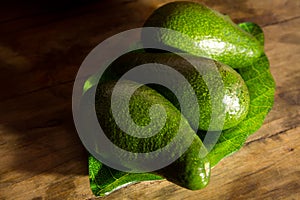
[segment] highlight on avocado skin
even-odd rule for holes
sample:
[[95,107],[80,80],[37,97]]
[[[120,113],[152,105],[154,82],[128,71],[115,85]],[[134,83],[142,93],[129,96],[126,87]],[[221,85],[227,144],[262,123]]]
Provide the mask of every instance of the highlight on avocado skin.
[[[172,37],[167,32],[163,31],[158,32],[153,38],[153,42],[161,43],[175,48],[179,51],[183,51],[194,55],[211,58],[217,60],[234,68],[238,68],[247,67],[254,63],[263,53],[263,47],[255,37],[248,33],[232,22],[230,18],[221,14],[216,11],[209,8],[204,5],[195,2],[181,1],[166,4],[154,11],[145,22],[144,27],[162,27],[181,32],[181,33],[189,38],[192,38],[192,42],[189,40],[184,40]],[[149,37],[145,41],[149,42]]]
[[[118,148],[122,150],[115,153],[127,170],[119,170],[96,159],[94,152],[90,151],[89,160],[89,174],[91,189],[96,196],[105,196],[116,190],[133,183],[144,181],[165,179],[177,185],[190,190],[198,190],[208,186],[212,168],[221,160],[239,150],[245,142],[248,136],[257,131],[262,125],[266,116],[274,104],[275,83],[271,73],[268,59],[264,52],[264,35],[262,29],[256,24],[249,22],[236,24],[228,17],[199,3],[184,1],[176,1],[164,5],[154,11],[144,23],[144,27],[156,27],[154,34],[145,34],[148,32],[141,30],[141,48],[135,51],[128,52],[115,59],[106,69],[99,80],[96,74],[87,79],[83,87],[83,98],[90,98],[91,91],[96,91],[94,98],[94,104],[83,106],[96,113],[97,122],[103,130],[107,138]],[[174,76],[166,77],[174,82],[172,89],[164,85],[140,82],[135,78],[131,79],[127,74],[138,67],[151,63],[154,72],[159,65],[168,66],[180,74],[188,83],[195,95],[196,101],[185,97],[188,89],[181,80]],[[159,152],[162,148],[170,158],[176,158],[173,162],[162,168],[147,171],[147,167],[155,163],[161,164],[164,160],[158,159],[153,152]],[[137,159],[139,154],[143,154],[150,162],[129,162]],[[120,126],[116,119],[116,115],[125,123],[125,128]],[[136,173],[129,170],[136,168],[146,169],[141,173]],[[177,134],[187,136],[182,137],[173,144]],[[127,98],[130,93],[127,109],[123,105]],[[88,123],[90,113],[83,116]],[[120,153],[125,151],[131,152],[130,156]],[[165,76],[158,69],[158,76]],[[131,130],[135,135],[128,134],[127,130]],[[129,118],[123,116],[128,110]],[[149,46],[157,46],[157,49],[150,49]],[[183,109],[183,104],[188,105],[188,109]],[[145,137],[152,132],[156,132],[150,137]],[[181,34],[171,34],[173,30]],[[145,129],[135,128],[138,126]]]

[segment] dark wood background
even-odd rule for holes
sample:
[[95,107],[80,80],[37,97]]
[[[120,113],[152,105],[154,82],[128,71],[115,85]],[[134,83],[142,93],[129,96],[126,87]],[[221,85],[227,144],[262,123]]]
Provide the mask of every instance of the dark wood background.
[[[39,1],[35,0],[21,1],[14,0],[0,3],[0,174],[0,199],[30,199],[34,200],[49,199],[94,199],[89,187],[87,163],[87,155],[78,137],[73,124],[71,105],[71,95],[74,78],[81,63],[90,50],[106,38],[122,31],[142,26],[144,21],[156,7],[168,1],[148,0],[50,0]],[[254,0],[207,0],[202,2],[223,13],[230,15],[235,22],[252,21],[262,26],[265,33],[265,50],[270,60],[272,73],[277,84],[274,108],[267,117],[262,128],[248,139],[244,147],[237,153],[221,161],[212,171],[211,181],[208,187],[199,191],[188,191],[166,181],[146,182],[128,186],[102,199],[295,199],[300,199],[300,136],[300,92],[300,0],[274,0],[270,1]]]

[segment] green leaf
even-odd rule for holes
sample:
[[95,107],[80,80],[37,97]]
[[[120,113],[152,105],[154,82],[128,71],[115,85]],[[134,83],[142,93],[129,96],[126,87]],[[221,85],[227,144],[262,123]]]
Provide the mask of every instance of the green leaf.
[[126,186],[130,184],[136,183],[141,181],[154,180],[159,180],[164,179],[160,177],[160,176],[149,173],[131,173],[119,171],[111,168],[103,164],[91,155],[89,155],[89,170],[90,186],[93,192],[96,196],[103,196],[107,195],[116,190]]
[[238,71],[243,78],[248,88],[250,96],[250,104],[249,111],[246,118],[240,124],[233,128],[223,131],[217,143],[212,150],[208,155],[208,157],[211,163],[211,166],[215,166],[220,160],[229,155],[235,152],[241,148],[245,142],[248,136],[257,131],[262,125],[266,116],[272,107],[273,106],[275,89],[275,83],[269,69],[269,63],[267,58],[264,54],[257,62],[256,64],[250,67],[242,69]]
[[[241,69],[237,70],[244,80],[248,88],[250,96],[250,104],[249,111],[246,118],[240,124],[233,128],[223,131],[217,143],[212,150],[208,155],[212,167],[216,165],[221,159],[230,155],[240,149],[244,144],[249,135],[250,135],[257,131],[262,125],[266,116],[271,109],[273,105],[274,101],[275,87],[275,83],[271,73],[269,69],[269,62],[267,57],[264,53],[253,65],[246,68]],[[264,35],[262,30],[257,24],[249,22],[246,22],[238,24],[242,29],[251,34],[263,45],[264,43]]]
[[263,29],[262,31],[261,27],[254,23],[250,22],[246,22],[238,24],[238,26],[255,37],[261,44],[262,45],[264,45],[264,38]]
[[[222,159],[230,155],[238,150],[242,147],[248,136],[257,131],[261,126],[266,116],[272,107],[274,101],[275,83],[269,69],[269,63],[267,58],[264,54],[254,65],[247,68],[243,68],[238,71],[245,81],[250,94],[250,105],[249,112],[245,120],[244,120],[236,127],[223,131],[217,143],[208,155],[212,166],[214,166]],[[91,189],[96,196],[104,196],[116,190],[129,184],[151,180],[160,180],[164,178],[150,173],[142,173],[138,174],[123,172],[116,170],[104,165],[99,161],[95,159],[91,154],[89,157],[89,174]],[[257,24],[247,22],[239,24],[242,29],[251,34],[264,45],[264,37],[262,29]],[[93,78],[90,78],[84,90],[86,90],[92,86],[90,85],[95,85]]]

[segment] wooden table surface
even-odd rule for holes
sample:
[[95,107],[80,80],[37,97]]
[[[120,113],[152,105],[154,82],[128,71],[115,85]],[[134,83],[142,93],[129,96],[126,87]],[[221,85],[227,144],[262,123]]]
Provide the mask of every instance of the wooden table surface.
[[[142,26],[143,22],[156,7],[168,1],[150,0],[55,0],[39,1],[35,0],[23,1],[12,0],[1,4],[0,9],[0,175],[0,199],[30,199],[34,200],[49,199],[95,199],[89,188],[87,161],[87,154],[79,139],[73,124],[71,105],[72,88],[75,76],[81,63],[90,50],[106,38],[122,31]],[[199,191],[188,191],[166,181],[144,182],[125,187],[101,199],[292,199],[296,200],[300,198],[300,88],[300,0],[207,0],[202,2],[223,13],[230,15],[235,22],[252,21],[262,26],[265,33],[265,51],[270,60],[272,73],[276,81],[275,104],[260,130],[251,136],[240,151],[220,162],[212,171],[211,181],[208,187]]]

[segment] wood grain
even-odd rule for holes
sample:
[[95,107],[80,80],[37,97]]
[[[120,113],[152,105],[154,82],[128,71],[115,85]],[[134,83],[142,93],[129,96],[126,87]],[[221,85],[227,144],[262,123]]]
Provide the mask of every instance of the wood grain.
[[[14,0],[3,4],[0,8],[0,86],[0,105],[0,199],[95,199],[89,187],[86,152],[78,137],[72,121],[71,102],[72,87],[75,76],[82,61],[91,49],[106,38],[124,30],[141,26],[146,18],[157,6],[170,1],[164,0],[113,0],[39,1],[33,0],[26,2]],[[274,107],[267,117],[263,126],[259,131],[248,138],[247,142],[240,151],[220,162],[212,171],[212,178],[208,187],[199,191],[188,191],[166,181],[145,182],[125,187],[102,199],[296,199],[300,199],[300,152],[299,148],[300,116],[300,47],[299,43],[300,39],[300,0],[276,0],[270,1],[248,0],[244,1],[234,0],[205,0],[204,3],[221,12],[230,15],[236,22],[251,21],[261,25],[265,33],[265,49],[271,64],[271,70],[277,85]]]

